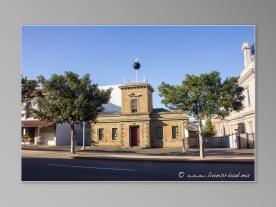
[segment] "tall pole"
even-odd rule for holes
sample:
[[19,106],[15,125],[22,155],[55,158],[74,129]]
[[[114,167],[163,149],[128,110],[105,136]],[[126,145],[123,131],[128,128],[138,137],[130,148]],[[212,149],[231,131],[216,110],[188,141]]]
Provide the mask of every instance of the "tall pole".
[[141,65],[138,60],[138,59],[137,57],[134,61],[133,67],[135,71],[136,75],[136,82],[138,82],[138,70],[140,69]]
[[82,150],[86,149],[85,148],[85,122],[83,122],[83,143]]
[[183,141],[182,152],[186,152],[186,148],[185,143],[186,140],[184,139],[186,138],[185,135],[185,124],[183,120],[182,125],[182,137]]

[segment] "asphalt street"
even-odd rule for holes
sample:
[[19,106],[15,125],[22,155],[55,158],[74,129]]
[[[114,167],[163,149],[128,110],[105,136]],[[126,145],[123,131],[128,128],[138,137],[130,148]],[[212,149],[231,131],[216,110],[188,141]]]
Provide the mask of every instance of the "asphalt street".
[[82,159],[44,158],[22,157],[22,181],[254,181],[254,162],[175,162],[153,161],[116,160],[96,159]]

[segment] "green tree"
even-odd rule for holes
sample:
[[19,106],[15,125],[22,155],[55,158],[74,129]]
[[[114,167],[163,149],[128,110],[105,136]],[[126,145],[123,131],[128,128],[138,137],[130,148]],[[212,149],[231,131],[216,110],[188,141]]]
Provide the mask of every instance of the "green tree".
[[33,112],[34,117],[39,119],[44,120],[50,121],[56,123],[66,123],[70,124],[71,128],[71,152],[75,154],[75,147],[76,143],[75,136],[75,124],[79,124],[83,122],[93,122],[96,118],[99,112],[103,111],[103,104],[106,104],[110,100],[111,89],[105,90],[100,90],[97,85],[92,83],[88,74],[87,74],[80,78],[78,74],[71,72],[65,72],[65,75],[60,75],[54,74],[48,79],[42,76],[38,77],[39,82],[40,82],[43,89],[43,93],[38,96],[36,102],[38,106]]
[[212,122],[210,118],[209,117],[206,121],[204,128],[202,132],[202,135],[205,137],[209,137],[214,135],[215,133],[214,129],[212,125]]
[[243,109],[243,104],[242,102],[244,98],[243,93],[243,88],[238,85],[238,77],[231,77],[222,82],[221,80],[220,73],[216,71],[212,71],[211,73],[204,73],[197,76],[195,75],[187,75],[180,85],[172,85],[162,82],[159,88],[160,96],[164,97],[162,101],[169,109],[186,111],[191,116],[195,117],[198,122],[199,137],[200,153],[200,157],[203,158],[205,157],[204,152],[203,140],[202,135],[202,120],[205,116],[209,117],[213,115],[217,114],[224,118],[229,115],[230,111],[239,111]]
[[22,76],[21,79],[21,101],[22,109],[26,111],[25,112],[27,117],[31,114],[30,113],[31,104],[36,95],[37,95],[36,88],[38,85],[37,81],[36,80],[32,80]]

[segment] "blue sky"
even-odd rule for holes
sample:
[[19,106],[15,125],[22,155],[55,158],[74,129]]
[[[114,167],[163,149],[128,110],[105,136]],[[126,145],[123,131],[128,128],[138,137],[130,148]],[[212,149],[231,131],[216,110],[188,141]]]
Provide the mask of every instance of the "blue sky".
[[186,74],[198,74],[214,70],[218,70],[223,78],[230,76],[238,76],[243,68],[243,56],[241,48],[243,42],[253,43],[255,36],[255,26],[22,26],[21,68],[22,74],[30,78],[34,78],[39,75],[43,75],[47,77],[54,73],[62,74],[65,71],[71,70],[81,75],[89,73],[93,82],[102,85],[118,84],[123,83],[124,79],[131,81],[135,81],[135,73],[132,68],[133,60],[138,57],[142,65],[137,78],[140,80],[147,78],[155,89],[153,100],[154,107],[163,107],[157,89],[158,85],[163,81],[173,84],[178,84],[183,80]]

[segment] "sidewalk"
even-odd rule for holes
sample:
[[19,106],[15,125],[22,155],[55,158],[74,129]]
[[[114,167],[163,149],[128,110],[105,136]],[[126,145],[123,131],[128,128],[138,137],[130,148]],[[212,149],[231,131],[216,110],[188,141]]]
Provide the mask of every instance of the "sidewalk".
[[137,160],[160,161],[189,161],[196,162],[194,161],[205,162],[254,162],[255,158],[254,153],[256,149],[238,149],[240,150],[225,148],[206,148],[205,153],[206,157],[202,160],[199,156],[199,149],[191,149],[187,152],[182,152],[182,148],[162,148],[142,149],[124,148],[126,149],[111,147],[97,147],[91,146],[87,147],[83,151],[79,145],[76,149],[76,155],[69,154],[70,148],[69,146],[30,146],[22,146],[22,151],[27,153],[31,156],[33,151],[34,156],[38,156],[42,155],[45,157],[50,156],[54,156],[58,157],[60,155],[75,159],[104,159]]

